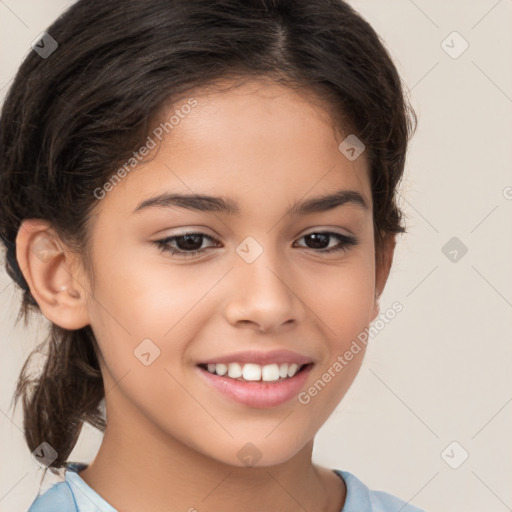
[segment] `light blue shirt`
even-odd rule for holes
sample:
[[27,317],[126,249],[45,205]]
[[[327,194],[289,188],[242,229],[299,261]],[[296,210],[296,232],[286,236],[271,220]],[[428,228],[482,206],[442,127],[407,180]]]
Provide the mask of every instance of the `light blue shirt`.
[[[88,466],[82,463],[70,462],[67,466],[65,473],[65,480],[55,484],[41,495],[37,497],[29,508],[28,512],[118,512],[92,489],[78,474],[82,470]],[[335,474],[341,477],[345,482],[347,489],[345,504],[340,512],[426,512],[386,492],[371,490],[349,471],[333,470]]]

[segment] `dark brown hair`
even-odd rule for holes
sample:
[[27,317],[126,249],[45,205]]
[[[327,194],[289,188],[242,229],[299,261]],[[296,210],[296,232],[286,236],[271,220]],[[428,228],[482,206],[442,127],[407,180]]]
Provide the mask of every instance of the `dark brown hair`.
[[[93,191],[104,184],[118,167],[145,143],[151,120],[168,104],[195,88],[212,84],[228,76],[267,77],[298,90],[310,91],[327,105],[334,124],[363,141],[369,161],[374,217],[376,259],[381,255],[386,235],[405,232],[403,217],[396,203],[397,187],[403,175],[408,140],[416,125],[416,117],[407,99],[399,75],[382,41],[369,24],[342,0],[122,0],[78,0],[46,30],[59,46],[47,59],[33,51],[25,58],[5,99],[0,120],[0,236],[6,250],[6,270],[24,293],[18,319],[39,309],[22,274],[15,256],[15,240],[22,219],[37,218],[48,220],[67,244],[82,255],[87,267],[89,224],[97,200]],[[104,431],[105,421],[102,406],[104,387],[96,353],[98,347],[90,326],[72,332],[51,323],[48,338],[28,358],[20,374],[13,401],[23,400],[25,438],[31,451],[46,440],[59,454],[51,467],[64,466],[85,421]],[[37,376],[29,372],[30,357],[37,351],[45,349],[45,364]]]

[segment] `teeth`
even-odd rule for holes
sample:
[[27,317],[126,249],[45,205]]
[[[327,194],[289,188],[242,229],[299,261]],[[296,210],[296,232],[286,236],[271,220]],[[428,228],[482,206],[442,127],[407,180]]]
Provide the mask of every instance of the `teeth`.
[[277,364],[269,364],[271,365],[267,365],[262,368],[262,380],[265,381],[274,381],[278,380],[280,376],[279,367]]
[[288,370],[288,377],[291,377],[297,373],[299,367],[298,366],[296,363],[293,363],[289,365]]
[[243,368],[243,372],[242,375],[244,380],[254,381],[258,381],[261,379],[262,371],[262,367],[256,364],[245,364]]
[[[222,364],[214,364],[214,371],[210,372],[213,373],[215,373],[214,372],[220,376],[222,376],[226,374],[228,370],[228,369],[227,365],[220,363]],[[210,365],[208,365],[208,371],[210,371]]]
[[231,363],[227,364],[219,363],[217,364],[208,364],[207,367],[208,372],[222,376],[226,375],[231,378],[239,380],[273,382],[282,379],[293,377],[299,370],[299,365],[295,363],[270,364],[263,366],[251,363],[242,364],[238,363]]
[[228,365],[228,377],[233,378],[237,378],[241,377],[243,373],[241,365],[238,363],[231,363],[229,364]]

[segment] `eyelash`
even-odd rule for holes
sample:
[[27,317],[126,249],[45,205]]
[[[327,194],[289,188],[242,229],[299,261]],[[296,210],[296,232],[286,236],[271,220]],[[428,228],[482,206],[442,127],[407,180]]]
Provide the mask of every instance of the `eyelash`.
[[[182,237],[193,235],[197,235],[207,239],[213,242],[220,243],[217,239],[206,234],[198,232],[188,232],[181,235],[177,235],[158,240],[152,241],[152,243],[158,247],[160,251],[169,253],[184,258],[189,258],[197,255],[203,253],[205,249],[190,251],[177,250],[169,246],[170,242]],[[312,232],[300,238],[303,238],[315,234],[327,235],[335,238],[339,240],[339,245],[329,249],[311,249],[314,251],[322,254],[343,251],[348,251],[353,246],[357,245],[358,241],[355,237],[328,231],[321,231],[317,232]],[[307,249],[309,247],[300,246]]]

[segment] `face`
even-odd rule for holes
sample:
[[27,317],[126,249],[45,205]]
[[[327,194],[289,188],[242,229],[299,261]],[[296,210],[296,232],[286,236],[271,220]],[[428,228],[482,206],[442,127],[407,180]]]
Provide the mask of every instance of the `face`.
[[[344,139],[334,133],[330,119],[317,103],[274,83],[251,81],[229,91],[197,91],[189,109],[177,104],[162,116],[168,120],[176,109],[180,113],[158,149],[150,149],[150,158],[118,182],[97,204],[91,234],[91,255],[95,278],[87,307],[90,323],[98,341],[105,384],[108,421],[136,434],[137,429],[154,428],[165,442],[173,441],[226,464],[244,466],[246,455],[261,458],[258,465],[278,465],[298,453],[314,436],[347,391],[362,363],[364,347],[339,371],[335,365],[377,313],[375,253],[370,182],[364,153],[352,162],[337,148]],[[211,199],[176,199],[175,195],[207,196]],[[314,203],[322,195],[339,198]],[[308,392],[320,378],[324,384]],[[321,377],[330,370],[331,378]]]

